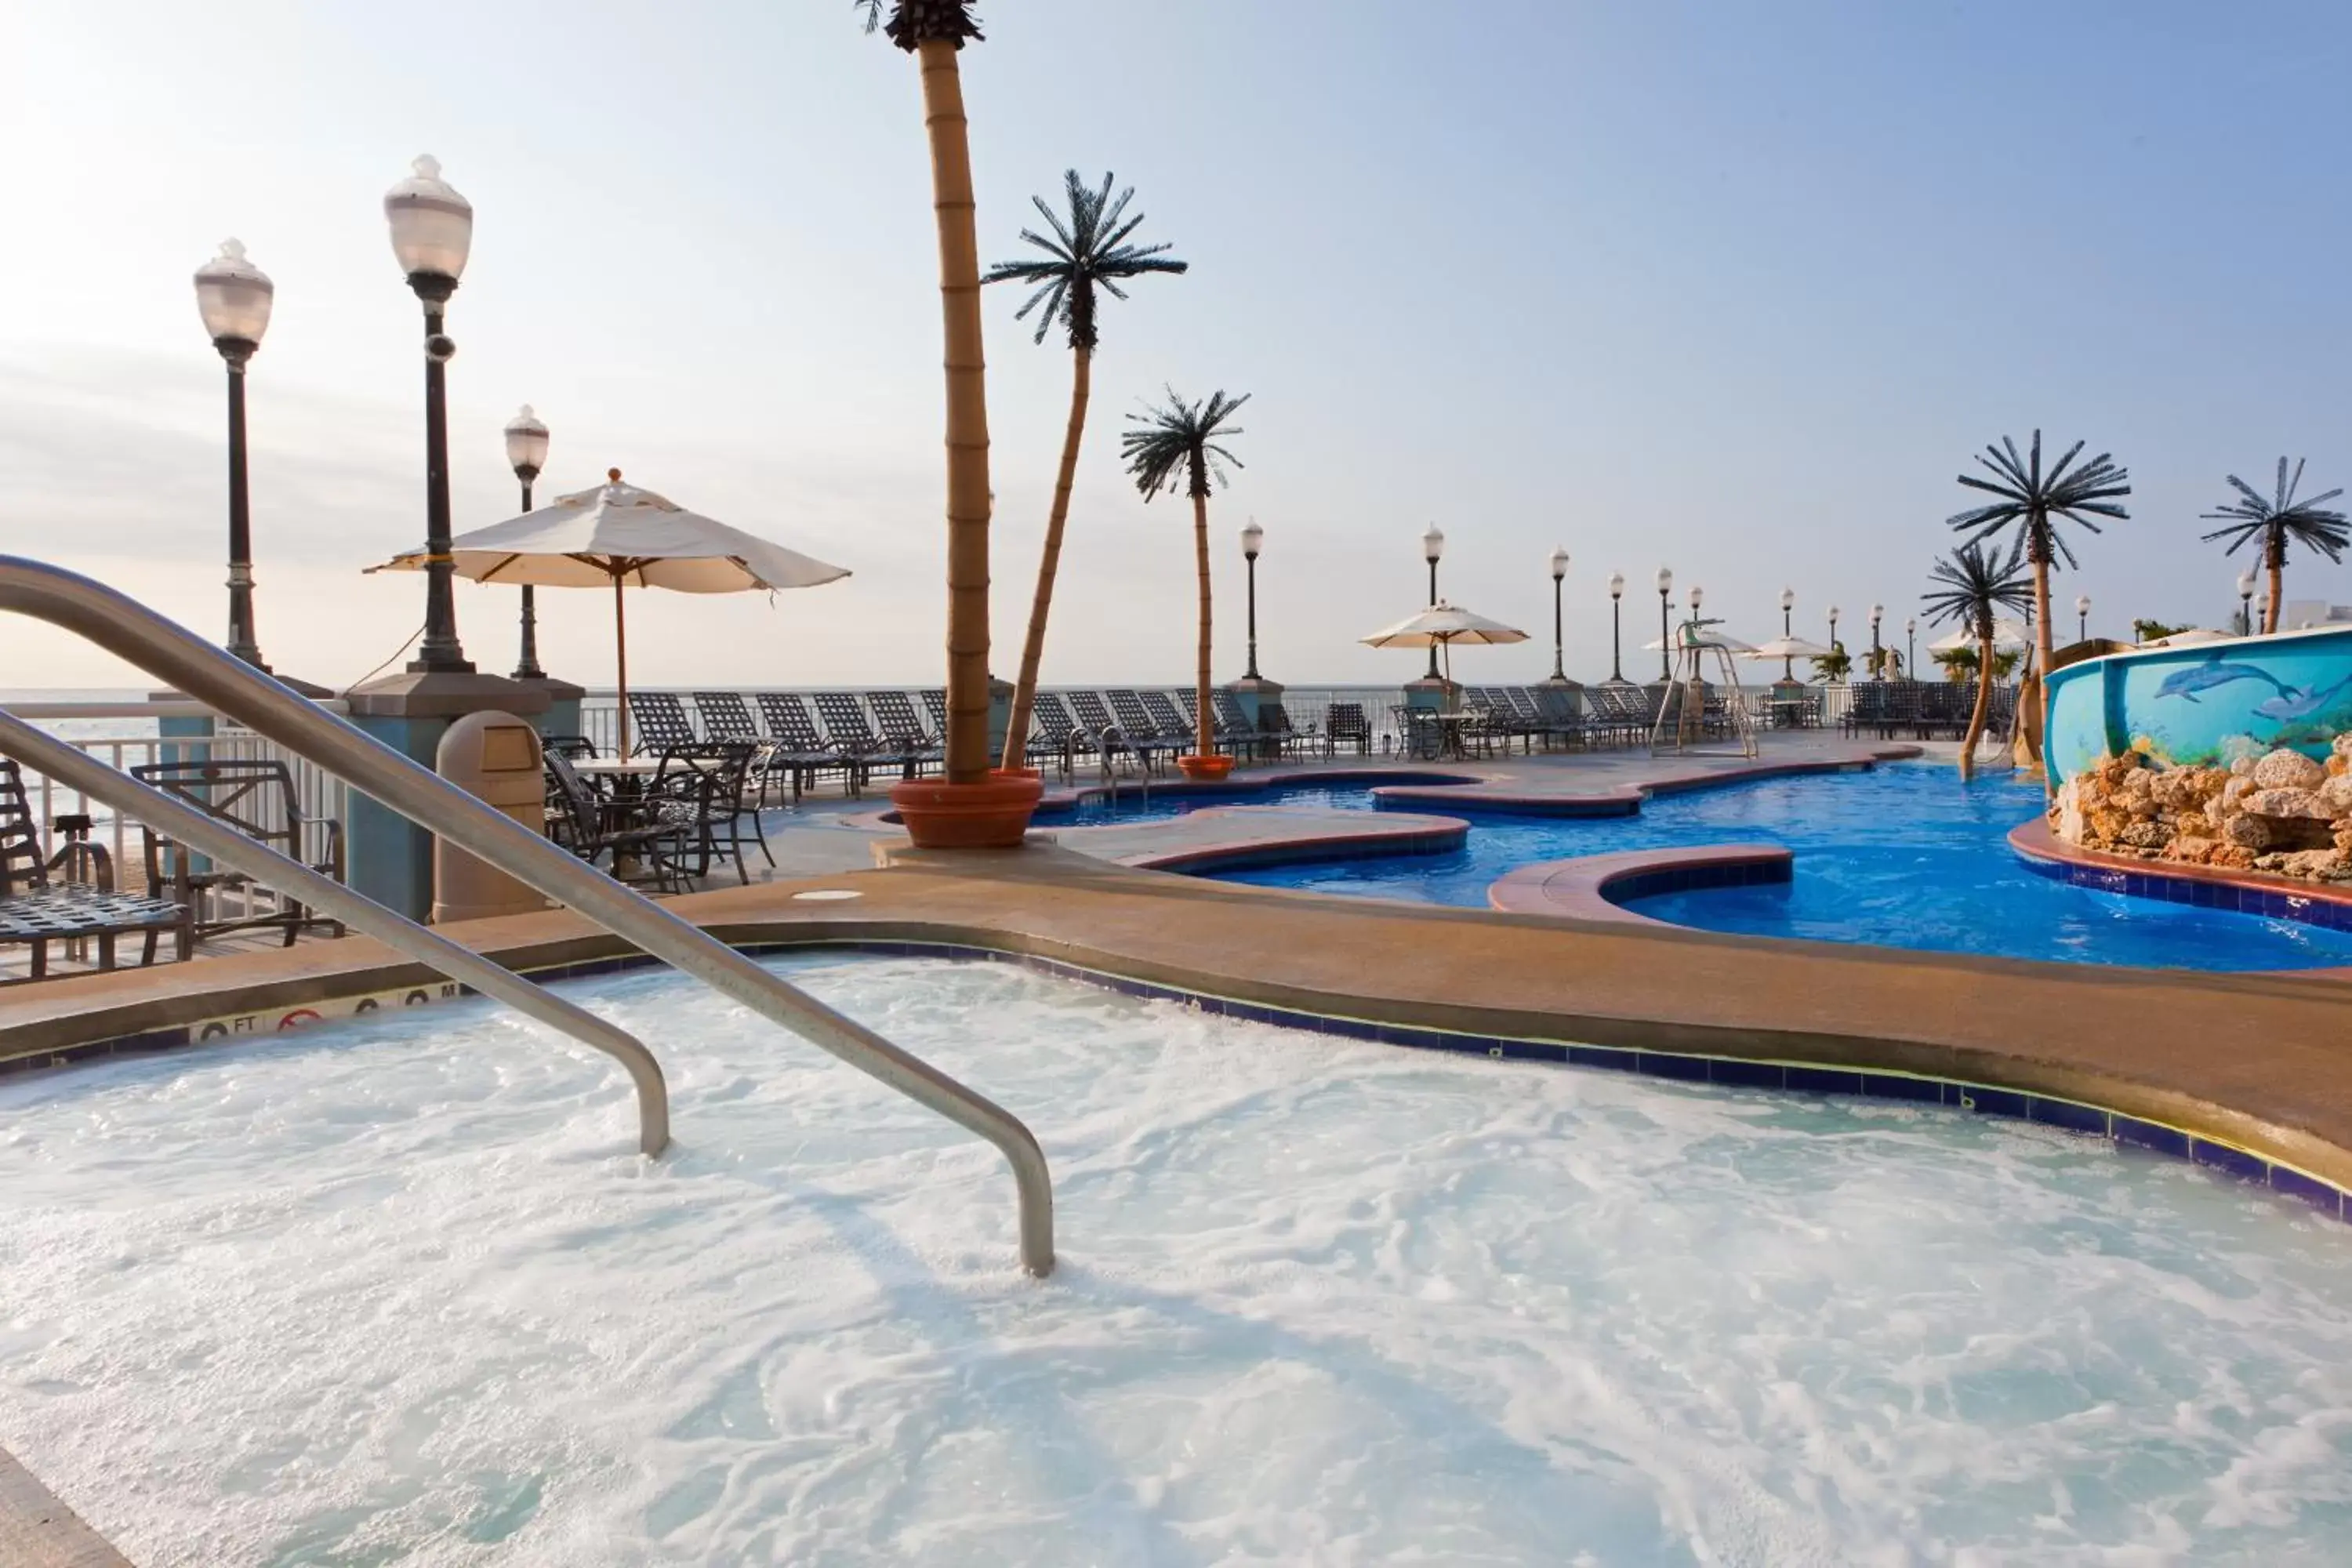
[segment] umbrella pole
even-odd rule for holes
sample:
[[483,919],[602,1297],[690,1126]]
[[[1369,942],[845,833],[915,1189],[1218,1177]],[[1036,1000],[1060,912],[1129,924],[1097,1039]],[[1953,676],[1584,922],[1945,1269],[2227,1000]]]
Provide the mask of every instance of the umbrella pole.
[[625,578],[617,574],[613,579],[614,595],[616,659],[619,709],[619,758],[625,761],[631,755],[631,747],[626,668]]

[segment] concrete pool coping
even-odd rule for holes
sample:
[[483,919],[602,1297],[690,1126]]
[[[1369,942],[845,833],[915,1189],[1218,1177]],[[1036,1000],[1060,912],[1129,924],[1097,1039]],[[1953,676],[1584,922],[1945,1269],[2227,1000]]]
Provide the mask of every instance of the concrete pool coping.
[[1769,844],[1723,844],[1689,847],[1654,847],[1531,863],[1516,868],[1488,886],[1487,905],[1497,911],[1682,930],[1624,907],[1625,901],[1664,892],[1790,881],[1794,856],[1786,847]]

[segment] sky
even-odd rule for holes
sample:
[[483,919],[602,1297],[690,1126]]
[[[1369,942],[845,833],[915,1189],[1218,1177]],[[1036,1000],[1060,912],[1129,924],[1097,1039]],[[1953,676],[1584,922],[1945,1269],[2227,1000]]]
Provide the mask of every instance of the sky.
[[[1549,552],[1564,546],[1568,671],[1609,672],[1611,571],[1627,574],[1627,673],[1643,674],[1664,564],[1738,636],[1777,634],[1780,589],[1796,590],[1798,632],[1865,645],[1867,605],[1914,614],[1973,453],[2005,434],[2110,451],[2132,471],[2131,520],[2076,542],[2095,634],[2142,616],[2216,624],[2234,609],[2235,562],[2198,538],[2233,471],[2264,486],[2280,453],[2311,458],[2311,490],[2352,481],[2342,113],[2352,11],[2339,4],[1498,1],[1475,6],[1360,0],[996,0],[963,64],[984,260],[1021,257],[1030,195],[1111,170],[1190,271],[1108,301],[1045,673],[1050,682],[1186,679],[1196,611],[1188,508],[1139,496],[1117,461],[1118,427],[1161,391],[1249,393],[1231,484],[1212,501],[1220,678],[1243,668],[1241,525],[1258,521],[1261,668],[1293,684],[1410,678],[1422,657],[1357,645],[1423,598],[1421,532],[1443,527],[1446,597],[1529,630],[1530,644],[1463,655],[1465,679],[1536,679],[1550,667]],[[259,640],[278,670],[341,686],[394,656],[423,618],[421,577],[360,572],[424,537],[421,326],[387,242],[380,197],[426,151],[477,208],[474,252],[449,315],[453,488],[460,531],[517,510],[499,427],[530,402],[553,432],[541,499],[594,483],[609,467],[694,509],[853,570],[843,583],[780,595],[632,597],[632,677],[651,685],[932,682],[944,668],[940,348],[927,152],[914,62],[861,29],[848,0],[415,0],[394,6],[251,0],[236,10],[124,0],[10,8],[0,60],[10,233],[0,235],[0,547],[99,576],[214,638],[226,634],[222,370],[198,323],[190,275],[233,235],[278,284],[276,314],[249,380]],[[996,668],[1015,667],[1069,395],[1067,347],[1033,344],[1011,287],[987,293]],[[141,685],[128,667],[35,622],[0,624],[0,688]],[[612,679],[609,599],[542,592],[542,661],[584,685]],[[458,584],[459,633],[486,670],[514,663],[515,591]],[[2288,596],[2352,600],[2347,570],[2295,559]]]

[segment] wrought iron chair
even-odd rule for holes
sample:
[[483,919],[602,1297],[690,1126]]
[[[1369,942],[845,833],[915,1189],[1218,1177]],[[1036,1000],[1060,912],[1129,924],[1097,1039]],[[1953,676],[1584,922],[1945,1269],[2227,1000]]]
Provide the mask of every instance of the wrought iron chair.
[[191,904],[117,892],[110,858],[102,847],[87,842],[88,816],[59,816],[56,825],[68,838],[53,857],[44,858],[18,763],[0,758],[0,943],[29,948],[28,981],[47,978],[50,942],[75,944],[95,938],[100,970],[116,968],[116,939],[125,935],[143,935],[142,963],[152,963],[155,934],[168,931],[175,937],[175,960],[184,962],[193,956],[194,931]]
[[789,776],[793,801],[798,802],[806,788],[829,772],[840,774],[848,792],[856,794],[864,782],[863,765],[821,736],[800,694],[771,691],[756,694],[760,711],[767,729],[770,747],[761,763],[763,780],[780,773]]
[[1360,755],[1370,756],[1373,740],[1372,728],[1362,704],[1356,702],[1332,702],[1327,710],[1324,725],[1327,754],[1335,754],[1341,745],[1352,746]]
[[[306,819],[288,765],[279,760],[250,758],[154,763],[132,767],[132,776],[256,841],[340,883],[345,879],[342,824],[331,818]],[[237,931],[274,927],[283,931],[283,945],[291,947],[304,930],[323,924],[338,939],[345,933],[342,924],[231,868],[203,858],[166,835],[142,825],[142,856],[149,899],[169,898],[197,910],[196,934],[199,939]],[[233,916],[220,910],[224,893],[236,893],[244,909]],[[157,932],[149,932],[142,961],[151,963]],[[206,902],[214,907],[209,919],[201,912]]]
[[907,760],[912,774],[919,774],[927,766],[937,768],[943,765],[945,752],[941,738],[925,729],[906,692],[898,690],[867,691],[865,699],[876,716],[885,744]]

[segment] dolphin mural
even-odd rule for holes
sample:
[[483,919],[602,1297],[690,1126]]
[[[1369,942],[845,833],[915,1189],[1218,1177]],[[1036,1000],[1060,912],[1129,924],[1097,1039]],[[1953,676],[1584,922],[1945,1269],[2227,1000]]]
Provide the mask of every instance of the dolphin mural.
[[2347,674],[2329,687],[2297,689],[2283,686],[2278,696],[2265,699],[2253,707],[2252,712],[2261,717],[2281,721],[2289,721],[2305,718],[2327,707],[2352,684],[2352,674]]
[[2242,680],[2260,680],[2272,686],[2277,694],[2254,710],[2273,717],[2280,716],[2268,713],[2267,703],[2293,699],[2295,689],[2284,684],[2265,671],[2249,664],[2224,662],[2224,653],[2215,652],[2200,663],[2176,670],[2164,679],[2155,694],[2158,698],[2179,697],[2192,703],[2199,701],[2196,693]]

